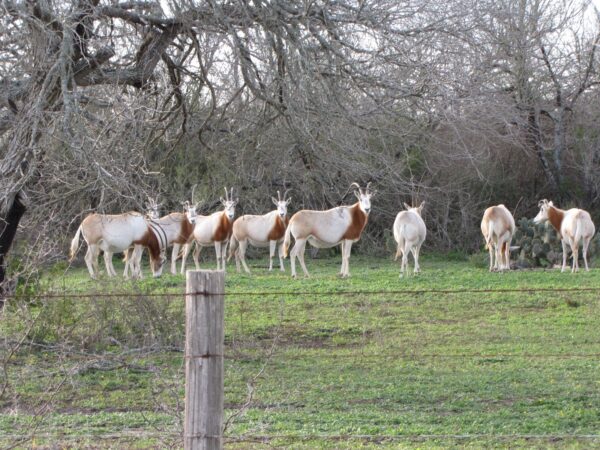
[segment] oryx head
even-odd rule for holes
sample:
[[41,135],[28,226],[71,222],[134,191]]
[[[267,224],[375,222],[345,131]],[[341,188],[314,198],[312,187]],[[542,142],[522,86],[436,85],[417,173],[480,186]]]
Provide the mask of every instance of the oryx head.
[[194,225],[196,221],[197,215],[197,209],[202,202],[195,202],[194,194],[197,183],[192,188],[191,198],[191,202],[189,201],[182,202],[184,210],[186,217],[191,224]]
[[273,196],[272,201],[275,205],[277,208],[278,214],[283,220],[287,215],[287,207],[291,201],[291,198],[285,199],[286,196],[288,192],[287,189],[284,193],[283,198],[280,194],[280,191],[277,191],[278,197],[276,200]]
[[540,208],[540,210],[536,217],[533,220],[535,224],[543,223],[549,220],[549,209],[554,206],[552,201],[549,201],[545,199],[543,199],[537,204]]
[[403,203],[406,209],[407,210],[411,210],[415,212],[420,216],[422,215],[422,210],[425,204],[425,201],[424,201],[417,207],[413,207],[407,204],[408,203]]
[[351,184],[351,187],[356,187],[354,193],[358,200],[359,200],[359,204],[361,209],[365,214],[369,214],[371,207],[371,202],[370,200],[374,192],[370,191],[370,187],[371,181],[367,184],[364,190],[360,186],[358,183],[355,182]]
[[146,215],[149,219],[154,220],[158,220],[160,217],[160,205],[155,198],[149,197],[148,196],[148,201],[146,204]]
[[161,249],[159,256],[157,260],[155,260],[151,258],[151,268],[153,273],[153,277],[160,277],[162,274],[163,268],[166,261],[165,250],[166,249]]
[[229,219],[229,220],[233,220],[235,216],[235,207],[238,203],[238,199],[233,200],[233,186],[229,193],[225,186],[225,200],[222,196],[220,199],[222,205],[223,205],[225,213]]
[[184,201],[186,202],[183,202],[184,212],[186,217],[191,224],[194,225],[196,220],[197,214],[196,209],[196,205],[188,201]]

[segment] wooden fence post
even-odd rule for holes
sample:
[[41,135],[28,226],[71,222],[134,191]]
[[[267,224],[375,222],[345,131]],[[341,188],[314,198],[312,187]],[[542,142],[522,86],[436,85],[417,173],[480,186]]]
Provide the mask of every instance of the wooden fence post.
[[224,271],[200,270],[202,271],[186,271],[186,292],[192,295],[186,295],[186,333],[185,356],[186,362],[184,444],[185,450],[208,449],[222,449],[223,410],[224,404],[223,364],[224,338]]

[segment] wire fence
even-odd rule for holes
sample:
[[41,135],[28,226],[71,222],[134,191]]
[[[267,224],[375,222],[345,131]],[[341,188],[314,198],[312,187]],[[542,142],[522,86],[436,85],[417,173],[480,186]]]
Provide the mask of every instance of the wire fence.
[[[570,288],[346,290],[300,291],[286,290],[226,292],[225,370],[226,442],[231,447],[259,444],[311,446],[315,442],[335,442],[462,441],[587,441],[600,439],[600,397],[597,392],[600,369],[599,287]],[[123,443],[143,440],[150,446],[179,447],[182,439],[185,296],[199,293],[171,292],[28,293],[5,298],[0,321],[1,372],[3,379],[0,389],[0,446],[9,447],[34,442],[90,443],[107,441]]]

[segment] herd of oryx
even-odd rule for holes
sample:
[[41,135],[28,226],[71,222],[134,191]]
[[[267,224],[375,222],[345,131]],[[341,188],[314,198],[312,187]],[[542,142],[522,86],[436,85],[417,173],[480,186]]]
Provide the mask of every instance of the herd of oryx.
[[[369,182],[364,189],[354,182],[351,186],[358,201],[354,205],[340,206],[325,211],[301,210],[288,219],[288,207],[292,198],[286,198],[288,192],[271,199],[277,209],[263,215],[244,215],[235,219],[235,209],[238,199],[233,199],[233,188],[229,191],[225,187],[225,198],[220,198],[223,209],[206,216],[197,214],[192,191],[192,202],[185,201],[183,212],[174,212],[160,218],[156,201],[150,200],[147,213],[129,212],[117,215],[90,214],[81,223],[71,243],[71,261],[76,255],[81,234],[88,245],[85,261],[91,277],[98,278],[98,255],[103,251],[107,275],[116,276],[112,261],[113,253],[125,252],[125,277],[142,277],[141,260],[144,247],[148,249],[153,276],[157,277],[162,274],[166,249],[172,245],[171,272],[177,274],[176,261],[181,256],[181,273],[185,273],[186,260],[192,245],[196,244],[193,256],[196,268],[199,269],[199,255],[202,247],[215,246],[217,269],[224,269],[229,247],[229,258],[235,256],[237,271],[243,266],[245,272],[250,272],[244,256],[249,244],[256,247],[269,247],[269,270],[272,270],[275,251],[278,247],[280,270],[284,271],[283,259],[287,256],[292,235],[296,243],[290,252],[292,277],[296,277],[296,257],[305,275],[309,275],[304,259],[306,243],[318,248],[328,248],[341,245],[342,264],[340,273],[342,277],[349,277],[349,261],[352,244],[360,239],[369,217],[372,193]],[[533,221],[537,223],[549,222],[560,236],[563,249],[562,271],[565,271],[569,245],[573,256],[572,271],[578,270],[578,247],[582,244],[584,264],[588,271],[587,254],[588,246],[595,232],[595,227],[588,212],[575,208],[561,211],[551,201],[543,200],[539,202],[540,211]],[[486,208],[481,224],[481,229],[490,258],[490,271],[510,270],[509,258],[512,238],[515,231],[515,221],[509,210],[503,204]],[[415,273],[419,272],[419,251],[426,237],[426,225],[421,217],[424,202],[414,208],[404,203],[406,210],[398,213],[393,224],[393,232],[397,245],[396,258],[402,257],[400,275],[407,270],[409,252],[413,254]]]

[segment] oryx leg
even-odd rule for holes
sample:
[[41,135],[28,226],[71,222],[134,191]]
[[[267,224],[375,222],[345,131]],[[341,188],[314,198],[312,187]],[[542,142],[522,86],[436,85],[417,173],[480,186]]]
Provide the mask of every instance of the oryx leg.
[[588,237],[583,239],[583,243],[582,248],[584,262],[586,271],[590,271],[589,270],[587,259],[587,252],[591,239],[591,237]]
[[575,241],[575,239],[570,239],[570,244],[572,252],[572,256],[573,260],[572,265],[572,273],[578,271],[579,267],[578,262],[578,257],[579,249],[578,242]]
[[[129,271],[131,264],[131,259],[133,252],[132,250],[130,255],[130,252],[131,248],[127,248],[123,253],[124,253],[124,269],[123,276],[125,279],[129,279]],[[133,268],[132,271],[132,277],[133,275]]]
[[248,245],[248,240],[243,240],[245,241],[239,241],[238,244],[238,253],[236,253],[236,263],[238,263],[238,271],[239,273],[239,268],[238,255],[246,273],[250,273],[250,270],[246,262],[245,257],[246,250]]
[[91,278],[97,280],[98,268],[97,260],[99,252],[99,248],[95,245],[88,245],[88,248],[84,258]]
[[215,241],[214,244],[217,262],[217,270],[222,270],[221,264],[222,254],[222,242],[220,241]]
[[283,241],[278,247],[278,253],[280,264],[280,271],[285,272],[283,250]]
[[186,243],[183,248],[182,258],[181,269],[180,273],[185,275],[185,270],[186,260],[189,252],[193,243],[193,240],[192,242]]
[[290,253],[291,267],[291,273],[293,277],[297,276],[295,268],[295,258],[297,257],[303,270],[305,277],[309,277],[309,274],[306,268],[304,261],[304,253],[307,240],[305,239],[297,239]]
[[269,243],[269,271],[272,271],[273,265],[273,259],[275,254],[277,243],[278,242],[274,240],[270,240]]
[[502,271],[504,270],[503,259],[503,252],[502,248],[503,244],[503,241],[499,237],[495,250],[495,260],[496,258],[495,264],[498,271]]
[[222,270],[226,271],[227,251],[229,243],[229,240],[222,242],[221,250],[221,254]]
[[344,271],[342,275],[342,277],[346,277],[344,278],[350,277],[349,266],[349,260],[351,252],[351,249],[353,242],[352,240],[345,240],[344,242],[343,257],[343,265]]
[[171,273],[174,275],[178,274],[177,273],[177,267],[176,269],[177,259],[181,248],[181,244],[178,243],[174,243],[171,258]]
[[563,261],[562,265],[561,272],[564,272],[566,270],[567,256],[568,252],[567,248],[567,244],[565,240],[566,239],[561,239],[562,248],[563,254]]
[[107,274],[110,277],[116,276],[116,273],[112,264],[112,259],[113,253],[108,251],[104,251],[104,255],[103,255],[105,263]]
[[402,274],[406,273],[408,275],[409,270],[408,261],[409,254],[411,253],[411,242],[405,239],[404,244],[401,271]]
[[236,270],[239,274],[241,271],[241,262],[240,257],[241,259],[240,250],[240,246],[238,241],[238,245],[237,249],[235,249],[234,253],[236,265]]
[[196,270],[200,270],[199,259],[200,254],[201,250],[201,246],[196,242],[195,244],[195,248],[193,254],[193,258],[195,265]]
[[141,268],[141,262],[144,249],[144,246],[140,245],[135,245],[131,255],[131,264],[132,278],[136,278],[143,279],[143,274]]
[[416,274],[420,272],[419,260],[419,256],[421,244],[412,247],[411,251],[413,255],[414,261],[414,273]]
[[488,246],[489,258],[490,263],[489,270],[491,272],[495,271],[494,270],[494,255],[495,251],[494,246],[492,242],[490,242]]

